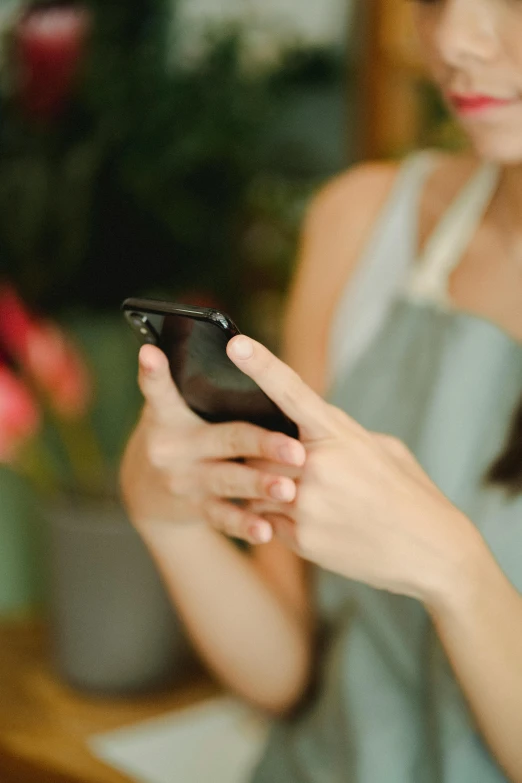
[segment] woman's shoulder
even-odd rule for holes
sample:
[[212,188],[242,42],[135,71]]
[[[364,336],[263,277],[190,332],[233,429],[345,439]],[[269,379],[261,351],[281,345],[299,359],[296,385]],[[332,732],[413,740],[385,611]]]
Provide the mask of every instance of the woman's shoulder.
[[351,214],[361,212],[367,213],[368,207],[372,205],[378,205],[384,201],[391,189],[400,167],[400,162],[392,161],[370,161],[357,164],[327,181],[317,193],[312,202],[310,211],[318,220],[334,218],[340,214],[346,219]]
[[398,164],[377,162],[360,164],[328,181],[313,198],[302,231],[298,261],[286,310],[284,337],[284,350],[287,360],[316,391],[323,393],[326,381],[327,345],[330,319],[339,296],[352,272],[381,207],[385,202],[396,175]]
[[[328,181],[312,200],[303,228],[299,257],[288,304],[285,333],[285,345],[292,363],[315,389],[323,389],[322,368],[325,363],[327,337],[332,316],[343,293],[350,281],[367,246],[384,207],[393,196],[393,192],[403,161],[372,161],[355,166]],[[422,230],[436,219],[471,174],[478,161],[463,157],[436,152],[436,159],[427,184],[422,193],[423,211],[427,216],[420,221]],[[295,346],[307,346],[305,351]],[[313,324],[309,313],[314,312]]]
[[[343,239],[349,240],[349,246],[357,253],[364,245],[383,207],[392,196],[395,183],[406,161],[402,160],[361,162],[327,181],[315,196],[311,203],[307,220],[308,230],[317,235],[326,236],[344,244]],[[421,242],[429,235],[455,197],[480,165],[480,161],[473,154],[432,151],[433,164],[421,191],[419,209],[419,234]]]
[[312,200],[303,228],[298,261],[286,311],[284,345],[286,358],[310,385],[320,392],[324,391],[328,336],[331,317],[337,302],[354,270],[381,210],[388,198],[401,163],[380,161],[359,164],[333,178],[324,185]]
[[342,271],[350,268],[350,259],[355,260],[364,246],[381,210],[389,198],[401,164],[393,161],[372,161],[358,164],[332,178],[323,185],[311,200],[304,226],[304,237],[305,245],[323,251],[315,254],[317,258],[328,256],[330,273],[337,264]]
[[[325,217],[340,210],[344,215],[347,206],[354,208],[366,209],[370,206],[378,206],[390,193],[399,173],[407,161],[411,159],[411,157],[400,160],[377,160],[360,163],[353,166],[326,182],[316,195],[311,206]],[[463,153],[455,153],[433,150],[428,153],[433,159],[432,170],[427,180],[425,190],[434,204],[444,204],[451,200],[480,163],[475,155]]]

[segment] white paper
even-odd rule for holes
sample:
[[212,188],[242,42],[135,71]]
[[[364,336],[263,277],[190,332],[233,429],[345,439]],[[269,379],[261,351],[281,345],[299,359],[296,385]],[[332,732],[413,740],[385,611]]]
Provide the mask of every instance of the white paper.
[[268,729],[267,722],[234,698],[221,697],[119,730],[91,737],[89,741],[90,750],[96,756],[140,783],[248,783],[265,743]]

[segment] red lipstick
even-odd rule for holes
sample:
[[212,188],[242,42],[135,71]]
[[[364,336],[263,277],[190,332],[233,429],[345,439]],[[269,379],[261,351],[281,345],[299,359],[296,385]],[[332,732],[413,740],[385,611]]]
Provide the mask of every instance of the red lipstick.
[[449,98],[456,111],[461,114],[479,114],[490,110],[504,107],[513,103],[514,99],[506,99],[496,98],[488,95],[474,94],[465,95],[461,94],[451,94]]

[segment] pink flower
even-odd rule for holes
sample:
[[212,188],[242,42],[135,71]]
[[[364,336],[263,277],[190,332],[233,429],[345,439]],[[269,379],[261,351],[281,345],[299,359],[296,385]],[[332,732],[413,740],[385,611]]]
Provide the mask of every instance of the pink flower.
[[52,408],[60,415],[66,418],[77,418],[84,415],[92,399],[92,390],[88,371],[76,347],[54,323],[35,319],[11,286],[5,283],[0,289],[0,342],[11,357],[20,365],[31,381],[45,393]]
[[53,409],[64,418],[78,418],[85,414],[91,402],[92,392],[89,374],[75,347],[57,326],[49,322],[42,322],[31,329],[27,338],[24,364],[27,372],[46,393]]
[[40,423],[40,419],[37,407],[28,390],[22,382],[4,365],[0,365],[0,462],[11,462],[16,456],[22,445],[37,433]]

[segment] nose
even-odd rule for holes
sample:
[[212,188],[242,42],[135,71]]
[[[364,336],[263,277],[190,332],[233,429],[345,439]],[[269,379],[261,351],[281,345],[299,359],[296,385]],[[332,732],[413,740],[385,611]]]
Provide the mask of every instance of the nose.
[[457,67],[464,65],[471,60],[487,62],[495,59],[500,49],[497,31],[497,26],[494,5],[490,0],[446,0],[442,7],[437,28],[436,40],[441,58],[448,66]]

